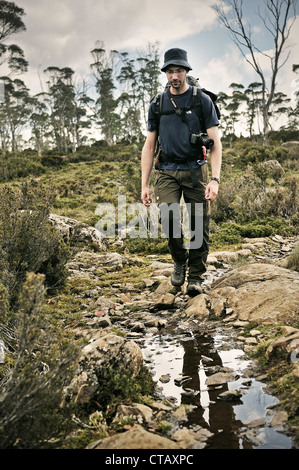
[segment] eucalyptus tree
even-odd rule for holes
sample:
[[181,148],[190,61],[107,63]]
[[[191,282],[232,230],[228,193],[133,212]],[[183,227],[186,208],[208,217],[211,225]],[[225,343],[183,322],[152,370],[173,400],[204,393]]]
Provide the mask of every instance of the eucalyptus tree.
[[86,114],[86,110],[84,104],[84,97],[77,93],[74,81],[74,71],[68,67],[61,68],[50,66],[45,71],[48,75],[48,101],[50,121],[52,128],[53,139],[57,149],[61,153],[68,153],[70,146],[73,152],[74,152],[81,142],[80,132],[84,125],[82,121]]
[[[289,122],[288,127],[293,130],[297,130],[299,126],[299,78],[296,78],[292,83],[294,89],[291,96],[292,106],[289,111],[289,117],[288,115]],[[299,64],[293,64],[292,66],[292,70],[296,75],[299,74]]]
[[242,84],[232,83],[228,87],[232,89],[232,94],[230,95],[221,91],[218,95],[217,102],[219,106],[221,113],[221,124],[220,124],[223,135],[224,138],[229,138],[231,143],[233,138],[237,132],[237,125],[241,130],[244,123],[242,122],[244,115],[244,108],[243,104],[246,104],[248,100],[246,93],[243,92],[244,87]]
[[255,130],[255,125],[259,126],[260,121],[259,116],[260,111],[262,104],[261,98],[262,98],[261,91],[262,93],[262,83],[258,82],[253,82],[248,85],[248,87],[245,91],[246,95],[248,99],[247,104],[247,109],[246,113],[247,119],[247,128],[250,137],[253,137]]
[[61,153],[67,153],[68,145],[66,126],[67,126],[66,117],[68,102],[73,99],[72,93],[65,81],[65,74],[59,67],[51,66],[43,71],[49,76],[47,81],[50,111],[50,120],[52,128],[53,137],[57,150]]
[[108,145],[112,145],[117,136],[119,124],[119,117],[117,113],[117,101],[114,96],[114,93],[116,88],[114,84],[115,65],[117,56],[117,51],[106,51],[103,41],[97,41],[96,46],[91,52],[91,54],[93,61],[90,66],[95,80],[95,87],[97,95],[95,103],[95,122],[100,125],[100,129]]
[[273,117],[273,122],[271,122],[271,127],[274,122],[284,117],[285,123],[287,123],[287,120],[291,109],[290,106],[291,99],[287,97],[288,96],[284,93],[280,92],[276,92],[274,95],[272,103],[272,109],[271,107],[270,117]]
[[118,102],[121,106],[122,113],[121,114],[121,123],[122,129],[125,134],[127,140],[131,141],[140,136],[141,123],[140,108],[139,80],[138,73],[138,60],[131,58],[127,52],[120,53],[120,56],[122,65],[119,73],[117,77],[118,82],[122,85],[122,91],[118,100]]
[[15,44],[7,44],[6,42],[11,35],[27,30],[22,18],[25,14],[24,9],[20,8],[13,2],[11,2],[0,0],[0,65],[7,64],[11,72],[25,72],[28,67],[28,63],[25,58],[23,50]]
[[49,117],[48,106],[47,102],[48,96],[46,93],[42,92],[30,98],[29,103],[30,109],[30,113],[29,120],[36,149],[38,156],[41,156],[44,150],[46,138],[49,130]]
[[143,121],[146,126],[147,120],[147,113],[149,105],[150,100],[158,93],[161,87],[160,78],[160,68],[159,64],[160,60],[159,43],[155,42],[156,43],[148,43],[146,50],[141,52],[141,56],[136,60],[139,61],[140,67],[138,71],[138,80],[139,84],[138,89],[140,98],[140,102],[142,110]]
[[221,114],[220,128],[222,133],[224,137],[227,136],[228,132],[229,124],[229,116],[226,111],[227,103],[228,105],[229,96],[224,92],[218,92],[217,104],[219,107]]
[[1,117],[0,134],[2,143],[1,144],[2,148],[6,150],[9,145],[12,151],[16,151],[18,148],[17,142],[18,142],[19,135],[27,124],[30,111],[29,102],[30,98],[28,89],[22,80],[18,79],[13,80],[8,77],[1,77],[5,85],[5,96],[1,108]]
[[[213,7],[222,23],[228,31],[233,41],[239,49],[244,58],[256,72],[262,84],[262,96],[261,101],[262,109],[263,131],[264,141],[268,143],[268,136],[270,128],[269,117],[277,86],[277,76],[280,70],[285,64],[289,57],[289,52],[285,55],[288,41],[292,27],[296,19],[295,7],[297,0],[264,0],[260,3],[257,13],[265,32],[272,41],[272,47],[268,47],[266,51],[261,50],[258,46],[258,34],[253,40],[253,32],[252,23],[243,15],[243,0],[223,0],[222,2],[214,5]],[[267,78],[267,68],[269,62],[271,71],[269,80]],[[264,68],[262,59],[268,62]],[[260,5],[264,6],[264,12],[261,11]]]
[[[10,145],[14,150],[16,147],[16,138],[21,118],[19,114],[20,110],[18,103],[21,99],[21,95],[25,96],[25,86],[17,82],[13,83],[9,77],[13,73],[26,71],[28,67],[28,63],[25,59],[23,50],[15,44],[8,44],[7,42],[11,35],[27,30],[22,18],[25,14],[24,9],[20,8],[13,2],[0,0],[0,66],[6,64],[9,70],[7,76],[0,78],[1,95],[0,98],[0,130],[1,148],[6,149]],[[23,86],[23,92],[19,91]]]
[[[131,137],[139,140],[143,138],[142,130],[146,129],[147,116],[147,112],[150,101],[158,92],[161,85],[159,81],[160,74],[159,61],[159,48],[158,43],[148,43],[146,49],[138,52],[138,56],[131,59],[126,51],[120,54],[122,65],[117,78],[123,88],[122,93],[119,99],[122,105],[123,112],[122,116],[124,124],[127,128]],[[126,110],[124,105],[126,103]]]
[[230,127],[233,134],[236,134],[236,127],[238,124],[242,127],[241,119],[244,114],[244,108],[242,111],[242,104],[248,100],[246,93],[243,92],[244,88],[242,84],[235,83],[231,83],[228,87],[232,89],[232,94],[229,98],[229,101],[226,108],[229,113],[230,117]]

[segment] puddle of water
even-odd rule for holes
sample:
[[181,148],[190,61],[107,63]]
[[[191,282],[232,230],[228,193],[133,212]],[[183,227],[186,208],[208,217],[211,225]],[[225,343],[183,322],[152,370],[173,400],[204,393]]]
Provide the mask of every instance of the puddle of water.
[[[186,426],[202,426],[214,434],[207,442],[207,447],[214,449],[292,449],[292,440],[287,436],[281,433],[279,428],[272,428],[268,425],[273,415],[269,412],[268,407],[278,402],[276,398],[264,392],[265,384],[251,377],[243,376],[246,370],[250,367],[251,361],[245,358],[243,350],[234,348],[223,350],[223,346],[229,348],[225,338],[221,334],[209,335],[199,334],[195,336],[191,333],[179,334],[174,330],[154,336],[146,337],[142,348],[145,362],[151,371],[162,396],[171,399],[177,406],[181,404],[193,405],[193,409],[188,415],[188,422]],[[206,385],[206,379],[221,368],[231,369],[236,374],[235,379],[223,384],[212,386]],[[219,394],[229,390],[240,390],[243,395],[236,401],[227,401],[219,399]],[[248,423],[261,418],[264,419],[264,425],[259,427],[246,427]]]

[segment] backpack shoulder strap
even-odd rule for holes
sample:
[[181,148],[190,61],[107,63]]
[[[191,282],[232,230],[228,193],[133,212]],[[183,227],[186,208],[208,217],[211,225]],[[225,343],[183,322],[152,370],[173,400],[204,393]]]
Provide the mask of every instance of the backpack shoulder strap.
[[196,112],[200,120],[201,127],[203,130],[203,132],[206,132],[206,128],[204,118],[203,108],[202,103],[201,94],[204,93],[210,97],[214,107],[218,120],[221,117],[219,108],[216,103],[217,97],[214,93],[207,90],[198,86],[193,86],[193,104]]
[[154,104],[154,111],[157,118],[158,122],[160,121],[160,117],[162,113],[162,107],[163,91],[162,93],[159,93],[151,100]]
[[193,105],[195,109],[195,111],[200,121],[201,128],[202,132],[206,132],[206,128],[204,118],[202,102],[201,95],[202,91],[200,87],[196,86],[193,86]]
[[212,92],[207,90],[204,88],[202,88],[202,92],[203,92],[208,95],[211,99],[213,103],[217,116],[217,117],[219,120],[221,116],[219,108],[217,104],[216,105],[216,101],[218,97],[218,96]]

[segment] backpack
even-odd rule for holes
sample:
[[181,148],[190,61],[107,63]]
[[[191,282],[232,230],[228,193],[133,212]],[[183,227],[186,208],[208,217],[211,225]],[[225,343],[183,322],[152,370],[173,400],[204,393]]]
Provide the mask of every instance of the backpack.
[[[211,99],[215,109],[218,120],[221,116],[220,111],[216,103],[217,97],[214,93],[209,91],[204,88],[201,88],[197,78],[187,75],[186,79],[188,84],[193,87],[193,106],[198,117],[200,121],[202,132],[206,132],[206,128],[203,115],[202,106],[201,93],[207,94]],[[158,93],[151,101],[155,103],[155,114],[159,122],[162,111],[162,98],[163,94],[168,88],[170,84],[167,84],[164,89],[162,93]]]

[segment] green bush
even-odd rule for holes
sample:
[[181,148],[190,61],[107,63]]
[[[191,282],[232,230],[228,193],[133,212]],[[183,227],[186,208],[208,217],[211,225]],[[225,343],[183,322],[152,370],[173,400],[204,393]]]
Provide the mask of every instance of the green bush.
[[[71,407],[61,407],[64,387],[68,385],[74,374],[74,369],[78,355],[78,349],[74,342],[61,337],[57,329],[53,329],[52,316],[43,312],[44,287],[44,276],[30,273],[24,282],[17,311],[15,312],[14,327],[6,337],[8,327],[0,333],[6,345],[10,345],[12,360],[8,376],[4,376],[0,383],[0,440],[2,449],[44,449],[59,445],[59,439],[63,437],[67,431],[72,411]],[[51,438],[55,443],[50,443]]]
[[242,224],[269,217],[283,218],[287,221],[294,221],[298,213],[299,195],[299,179],[297,174],[283,173],[277,170],[280,177],[279,181],[273,180],[272,186],[267,186],[264,180],[257,175],[259,171],[259,163],[253,168],[249,168],[237,177],[235,176],[222,182],[220,188],[217,198],[211,205],[212,218],[217,224],[225,222],[229,220]]
[[276,234],[280,234],[283,236],[291,236],[295,234],[296,228],[292,225],[287,223],[284,219],[272,217],[266,217],[266,218],[250,221],[246,223],[238,223],[231,221],[230,222],[226,221],[220,225],[213,223],[211,225],[211,246],[214,248],[218,248],[224,245],[232,245],[240,243],[243,238],[261,238],[270,236]]
[[54,437],[58,439],[65,431],[70,419],[69,408],[61,408],[62,391],[71,379],[76,359],[76,350],[63,331],[58,329],[53,312],[45,313],[43,301],[45,293],[63,285],[67,276],[66,262],[70,259],[71,251],[51,225],[48,219],[50,206],[53,201],[53,191],[47,190],[34,181],[27,181],[21,186],[15,189],[6,185],[0,188],[0,336],[7,349],[5,364],[0,366],[0,440],[2,448],[45,448],[50,446],[49,439]]
[[[152,378],[151,374],[146,367],[143,366],[137,376],[133,377],[131,373],[127,370],[116,370],[111,367],[109,368],[101,368],[97,377],[99,386],[95,396],[91,403],[88,406],[88,413],[98,409],[98,405],[100,402],[103,414],[108,424],[111,424],[116,412],[118,405],[126,401],[133,402],[140,402],[144,396],[153,394],[155,389],[155,383]],[[94,410],[92,410],[92,406],[94,406]]]
[[212,248],[219,248],[225,245],[231,245],[240,243],[242,238],[240,231],[240,226],[233,223],[225,222],[219,227],[215,227],[211,230],[210,239],[210,243]]
[[294,129],[293,130],[281,129],[278,131],[271,131],[269,134],[269,138],[273,141],[281,142],[294,141],[299,141],[299,131]]
[[17,178],[23,178],[29,176],[39,176],[45,173],[46,169],[41,163],[40,158],[36,156],[25,156],[22,154],[4,153],[6,154],[0,154],[0,182],[6,182],[11,181]]
[[8,291],[7,290],[3,284],[0,284],[0,324],[3,324],[7,320],[9,311]]
[[299,244],[297,244],[294,249],[290,256],[288,258],[286,267],[289,269],[295,270],[295,271],[299,272]]
[[287,149],[283,147],[257,145],[259,146],[253,146],[245,148],[241,153],[240,161],[243,166],[245,166],[249,163],[253,164],[262,162],[268,160],[278,160],[279,163],[282,163],[286,157],[287,153]]
[[33,181],[24,183],[19,189],[14,190],[7,186],[0,187],[0,281],[8,291],[9,300],[12,304],[16,302],[27,272],[44,273],[46,286],[51,289],[63,285],[67,275],[66,264],[71,254],[69,246],[63,242],[60,236],[51,225],[48,219],[50,206],[53,200],[50,188],[47,190]]
[[43,155],[41,158],[41,163],[43,166],[52,167],[60,167],[66,163],[66,158],[65,156],[57,155]]

